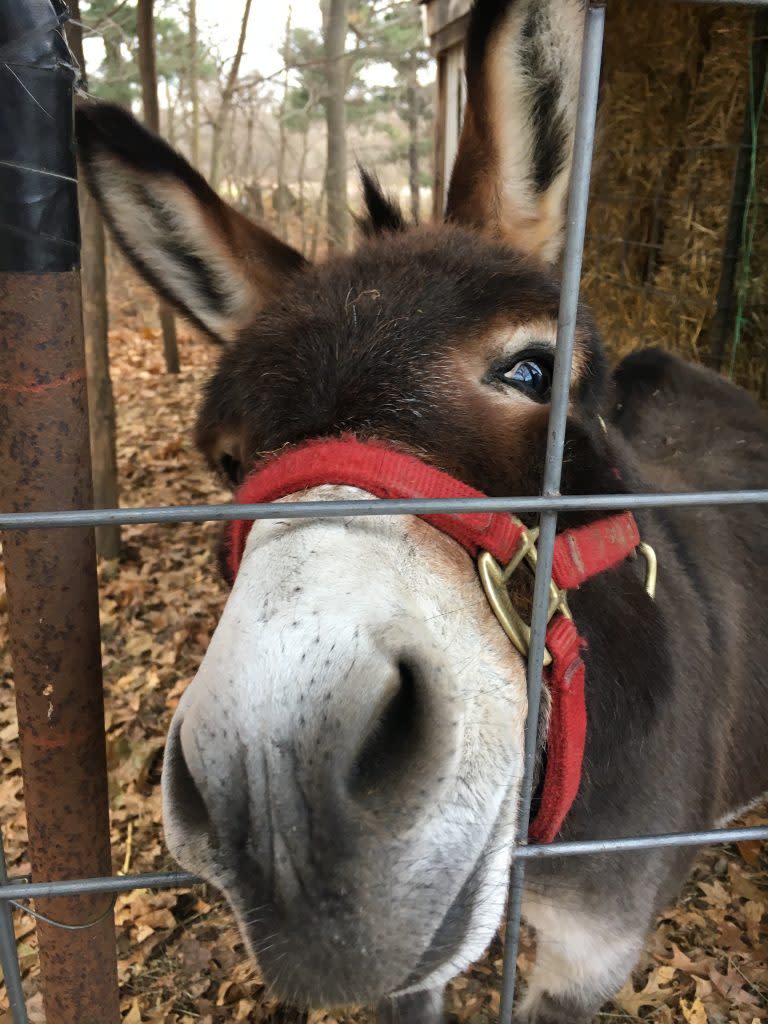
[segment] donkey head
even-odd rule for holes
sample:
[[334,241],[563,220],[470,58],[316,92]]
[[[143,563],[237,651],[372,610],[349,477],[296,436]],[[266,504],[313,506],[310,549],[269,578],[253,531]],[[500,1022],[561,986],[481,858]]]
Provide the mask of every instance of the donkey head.
[[[286,1000],[311,1004],[358,1002],[442,983],[483,952],[502,914],[521,771],[526,697],[524,664],[496,623],[466,552],[418,518],[259,521],[250,533],[239,573],[201,668],[182,698],[170,731],[163,780],[167,840],[178,861],[222,887],[269,984]],[[473,12],[468,43],[468,109],[443,224],[411,229],[370,178],[364,180],[369,217],[358,249],[317,266],[222,202],[185,160],[115,107],[87,105],[78,114],[79,145],[88,181],[122,247],[141,273],[186,316],[227,345],[198,415],[197,438],[210,463],[237,484],[267,454],[312,438],[350,434],[403,448],[491,495],[530,493],[539,486],[544,455],[559,293],[552,266],[559,256],[571,159],[584,0],[479,0]],[[584,310],[578,320],[566,486],[579,491],[579,453],[607,444],[594,425],[605,387],[603,356],[589,316]],[[320,486],[287,500],[362,496],[351,486]]]

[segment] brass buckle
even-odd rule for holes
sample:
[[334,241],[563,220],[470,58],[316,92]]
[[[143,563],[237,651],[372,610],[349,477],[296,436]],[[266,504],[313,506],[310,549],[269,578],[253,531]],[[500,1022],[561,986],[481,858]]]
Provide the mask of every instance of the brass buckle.
[[[527,530],[519,519],[513,518],[522,531],[520,545],[512,560],[503,568],[489,552],[482,552],[478,559],[478,570],[485,593],[493,611],[506,634],[523,657],[527,658],[530,650],[531,628],[514,608],[508,592],[508,585],[518,567],[524,562],[535,576],[538,557],[537,544],[540,529]],[[642,542],[635,551],[645,558],[647,567],[645,589],[651,599],[655,599],[658,574],[658,565],[656,553],[650,545]],[[568,604],[566,591],[561,589],[551,579],[547,623],[559,612],[572,620],[572,616]],[[544,667],[549,666],[553,660],[551,654],[545,646],[544,657]]]
[[[518,567],[525,562],[535,576],[538,557],[537,544],[539,528],[529,530],[516,518],[516,524],[522,528],[520,547],[506,567],[502,567],[490,553],[482,552],[478,559],[478,570],[484,590],[493,611],[506,634],[523,657],[527,658],[530,650],[531,628],[513,607],[508,590],[508,585]],[[559,612],[572,620],[565,590],[560,589],[551,579],[547,623]],[[553,660],[551,654],[545,646],[544,667],[549,666]]]

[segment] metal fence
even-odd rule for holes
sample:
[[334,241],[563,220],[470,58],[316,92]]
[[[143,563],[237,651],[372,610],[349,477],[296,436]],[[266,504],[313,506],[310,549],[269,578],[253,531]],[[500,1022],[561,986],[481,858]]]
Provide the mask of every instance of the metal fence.
[[[511,1024],[525,871],[529,859],[572,856],[768,839],[768,828],[743,828],[608,840],[528,845],[527,834],[533,784],[549,592],[558,512],[570,510],[614,510],[768,503],[768,490],[671,494],[561,496],[559,492],[568,406],[570,373],[580,284],[606,8],[592,3],[587,11],[576,142],[567,229],[547,455],[541,496],[534,497],[421,500],[366,500],[299,503],[279,506],[280,518],[331,517],[485,511],[540,512],[539,553],[533,601],[532,632],[527,676],[528,712],[518,830],[509,891],[501,1014],[502,1024]],[[14,1024],[28,1024],[11,916],[11,905],[30,912],[26,902],[33,899],[118,893],[137,888],[172,888],[188,886],[200,880],[184,872],[40,882],[7,878],[4,859],[0,856],[0,958]],[[270,519],[278,515],[273,505],[228,505],[48,512],[0,513],[0,531],[85,527],[112,524],[138,524]],[[717,0],[721,3],[768,8],[768,0]],[[63,926],[80,930],[91,928],[105,918],[103,912],[96,922]],[[715,0],[686,0],[692,3],[709,3]]]

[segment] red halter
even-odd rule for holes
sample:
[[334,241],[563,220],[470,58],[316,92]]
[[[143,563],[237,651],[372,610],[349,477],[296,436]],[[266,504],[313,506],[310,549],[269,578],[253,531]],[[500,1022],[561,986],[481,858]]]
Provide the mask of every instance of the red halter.
[[[266,503],[325,484],[351,485],[383,499],[481,498],[487,496],[415,457],[383,444],[347,438],[311,441],[286,450],[262,463],[242,485],[236,499],[241,504]],[[532,841],[545,843],[553,841],[574,801],[580,784],[586,735],[585,666],[580,654],[586,644],[570,618],[558,610],[547,628],[547,647],[552,659],[547,678],[551,702],[546,768],[539,810],[528,831]],[[619,564],[639,547],[640,536],[632,513],[618,514],[557,535],[552,578],[560,590],[576,589],[585,581]],[[509,513],[421,514],[423,520],[461,544],[474,560],[485,551],[504,566],[511,562],[528,535],[523,524]],[[237,575],[252,522],[242,519],[229,524],[229,563],[233,578]]]

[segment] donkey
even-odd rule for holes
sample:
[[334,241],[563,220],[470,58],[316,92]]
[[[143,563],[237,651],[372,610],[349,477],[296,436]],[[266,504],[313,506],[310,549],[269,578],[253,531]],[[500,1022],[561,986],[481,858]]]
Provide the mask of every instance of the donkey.
[[[174,857],[224,891],[265,980],[282,1000],[297,1005],[377,1004],[380,1021],[440,1022],[443,986],[486,950],[503,914],[522,770],[526,696],[524,642],[512,643],[481,587],[476,559],[533,558],[533,522],[502,515],[291,519],[234,524],[229,536],[232,590],[199,671],[182,697],[168,736],[163,778],[165,833]],[[78,111],[77,132],[86,178],[124,252],[156,290],[225,347],[205,391],[195,434],[201,451],[249,502],[436,494],[536,494],[543,472],[559,297],[558,263],[572,156],[585,0],[476,0],[466,39],[468,106],[443,221],[416,229],[367,174],[363,178],[367,212],[358,248],[316,265],[223,202],[184,159],[117,107],[87,103]],[[610,517],[580,511],[559,517],[557,611],[548,635],[553,659],[541,719],[534,838],[575,840],[699,829],[726,822],[768,789],[768,618],[762,598],[768,524],[761,507],[653,510]],[[576,494],[754,487],[765,481],[768,423],[747,393],[662,351],[638,351],[611,375],[593,318],[582,305],[577,324],[562,492]],[[537,933],[537,957],[518,1011],[521,1022],[587,1022],[631,972],[656,913],[675,895],[693,860],[689,850],[655,851],[533,861],[525,875],[524,914]],[[523,617],[531,595],[523,566],[504,578],[494,597]],[[654,598],[638,547],[641,539],[657,553],[661,573]]]

